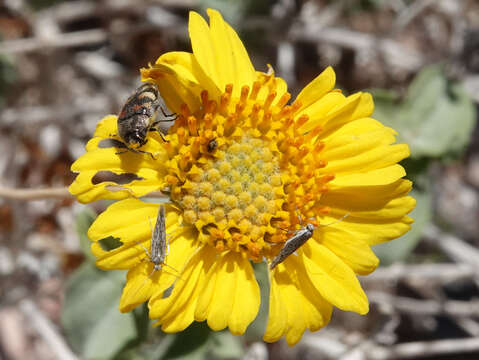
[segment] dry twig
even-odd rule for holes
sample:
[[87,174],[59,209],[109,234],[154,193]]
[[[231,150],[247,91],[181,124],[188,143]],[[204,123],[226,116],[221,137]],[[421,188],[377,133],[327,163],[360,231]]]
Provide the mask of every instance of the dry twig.
[[324,42],[359,51],[378,51],[383,54],[388,64],[410,71],[414,71],[420,68],[425,62],[422,56],[418,53],[410,49],[403,46],[395,41],[388,39],[383,39],[367,34],[339,28],[329,28],[319,29],[315,26],[303,26],[292,29],[291,33],[291,37],[293,41],[304,40],[316,42]]
[[27,201],[43,199],[60,199],[67,198],[72,196],[68,191],[68,187],[54,188],[30,189],[23,189],[11,188],[0,186],[0,197],[15,200],[20,200]]
[[67,360],[76,360],[77,358],[75,354],[71,351],[52,323],[48,320],[32,301],[25,299],[20,302],[20,309],[39,336],[44,339],[46,343],[50,346],[51,350],[56,354],[58,359]]
[[368,292],[368,297],[372,303],[383,304],[387,306],[391,306],[398,311],[412,314],[425,315],[441,315],[445,314],[454,317],[462,317],[479,316],[479,301],[447,301],[441,302],[434,300],[419,300],[405,297],[395,296],[385,293],[376,291]]
[[476,248],[470,245],[463,240],[450,234],[444,233],[436,225],[430,225],[424,232],[424,237],[428,242],[437,246],[449,256],[453,260],[462,264],[466,264],[472,268],[477,276],[479,273],[479,250]]
[[438,355],[457,354],[479,351],[479,338],[470,338],[466,339],[443,340],[435,341],[413,342],[400,344],[388,347],[383,347],[375,346],[365,351],[367,355],[365,359],[379,360],[410,359],[418,359],[424,357],[429,357]]
[[[30,189],[25,189],[11,188],[0,186],[0,198],[2,197],[7,199],[25,201],[29,201],[45,199],[58,199],[69,198],[74,197],[68,191],[68,187],[56,188]],[[144,197],[157,198],[166,198],[165,194],[160,191],[155,191],[144,196]],[[107,188],[113,192],[126,189],[120,186],[110,186]]]
[[453,264],[446,263],[442,264],[421,264],[417,265],[403,264],[395,264],[388,267],[379,268],[373,273],[361,279],[361,282],[367,284],[379,282],[387,282],[403,280],[413,280],[418,279],[426,281],[430,281],[444,283],[460,279],[472,277],[474,275],[474,271],[470,266],[463,264]]
[[0,53],[9,54],[37,51],[52,48],[61,48],[78,46],[93,45],[105,42],[107,40],[108,36],[106,32],[100,29],[92,29],[94,30],[89,30],[67,33],[48,39],[34,38],[30,38],[6,41],[0,44]]

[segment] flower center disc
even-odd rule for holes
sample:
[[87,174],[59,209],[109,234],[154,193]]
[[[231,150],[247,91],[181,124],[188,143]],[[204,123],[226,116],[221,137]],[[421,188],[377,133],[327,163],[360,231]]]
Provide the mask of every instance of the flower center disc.
[[186,223],[195,224],[200,233],[199,240],[214,246],[221,251],[227,248],[236,251],[248,251],[251,258],[257,258],[261,253],[265,245],[264,238],[266,233],[273,234],[278,230],[270,226],[270,221],[281,209],[282,186],[279,166],[276,162],[273,153],[262,139],[254,138],[245,136],[239,141],[229,144],[225,144],[224,148],[216,153],[216,157],[208,160],[202,167],[196,170],[197,174],[188,184],[186,193],[177,201],[185,209],[184,218]]
[[171,189],[171,197],[184,211],[184,222],[195,226],[198,231],[200,241],[215,247],[218,251],[231,250],[246,253],[251,260],[259,262],[265,257],[271,257],[279,251],[280,245],[288,239],[288,230],[296,230],[299,225],[298,218],[308,219],[325,210],[319,202],[319,194],[327,190],[326,183],[335,177],[317,173],[326,163],[318,156],[325,144],[314,140],[321,129],[317,127],[306,134],[300,131],[301,126],[308,121],[308,115],[301,115],[294,121],[295,112],[302,106],[298,103],[287,105],[290,95],[286,92],[275,103],[274,76],[265,75],[254,83],[251,92],[248,86],[243,86],[239,97],[233,97],[233,85],[228,85],[218,101],[209,99],[207,91],[201,93],[202,107],[193,115],[185,104],[169,133],[169,142],[164,145],[170,155],[168,183]]

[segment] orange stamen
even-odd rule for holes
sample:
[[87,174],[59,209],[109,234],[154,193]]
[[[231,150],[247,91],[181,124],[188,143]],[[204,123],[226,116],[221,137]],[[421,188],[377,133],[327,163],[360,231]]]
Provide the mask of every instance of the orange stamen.
[[287,104],[287,103],[290,99],[291,98],[291,94],[287,92],[286,93],[282,95],[280,99],[276,105],[278,108],[282,108],[283,106]]
[[294,129],[295,131],[303,125],[309,120],[309,116],[305,114],[304,114],[300,116],[295,123]]
[[265,108],[263,109],[268,109],[277,95],[277,92],[275,91],[273,91],[269,93],[266,99],[263,107]]
[[189,116],[188,119],[188,129],[191,137],[197,135],[198,131],[197,126],[197,120],[195,116]]
[[253,84],[253,86],[252,90],[250,94],[250,99],[254,100],[256,99],[258,94],[261,87],[261,83],[259,81],[255,81]]
[[207,107],[206,106],[208,102],[208,92],[207,90],[203,90],[200,95],[201,97],[202,102],[203,106],[203,107]]
[[249,91],[249,86],[245,85],[244,85],[241,90],[240,101],[242,103],[246,103],[247,98]]

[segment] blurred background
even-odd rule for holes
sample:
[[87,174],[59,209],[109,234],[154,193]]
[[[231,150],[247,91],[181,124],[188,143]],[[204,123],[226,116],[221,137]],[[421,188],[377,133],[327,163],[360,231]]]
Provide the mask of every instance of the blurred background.
[[[476,123],[479,98],[479,0],[263,0],[104,0],[100,1],[0,0],[0,359],[332,359],[351,360],[374,359],[479,359],[479,135]],[[240,34],[257,70],[266,71],[269,63],[288,83],[293,96],[327,66],[332,65],[337,73],[337,85],[347,94],[366,89],[374,94],[376,106],[374,117],[397,130],[399,141],[409,143],[412,157],[403,163],[415,185],[413,195],[419,203],[412,216],[416,221],[408,235],[373,249],[381,259],[381,267],[372,275],[360,279],[372,304],[367,317],[335,310],[331,324],[316,334],[306,333],[299,344],[291,349],[282,341],[270,345],[262,342],[267,314],[267,283],[265,266],[257,266],[263,295],[261,313],[243,337],[234,337],[228,332],[210,332],[204,324],[194,324],[181,334],[166,335],[151,327],[145,307],[123,315],[117,310],[125,272],[101,272],[95,268],[85,231],[108,202],[80,205],[64,191],[75,176],[69,171],[71,163],[81,154],[97,123],[104,115],[117,112],[139,83],[139,70],[164,52],[176,50],[190,51],[187,27],[188,11],[193,9],[204,15],[208,6],[219,10]],[[45,193],[16,191],[12,189],[51,189]]]

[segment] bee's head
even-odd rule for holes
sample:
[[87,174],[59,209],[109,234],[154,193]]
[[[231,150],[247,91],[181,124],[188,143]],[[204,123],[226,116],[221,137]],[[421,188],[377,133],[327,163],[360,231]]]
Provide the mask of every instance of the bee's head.
[[146,142],[146,137],[148,129],[146,128],[141,128],[139,129],[135,129],[131,131],[126,133],[124,137],[125,142],[131,145],[143,146]]

